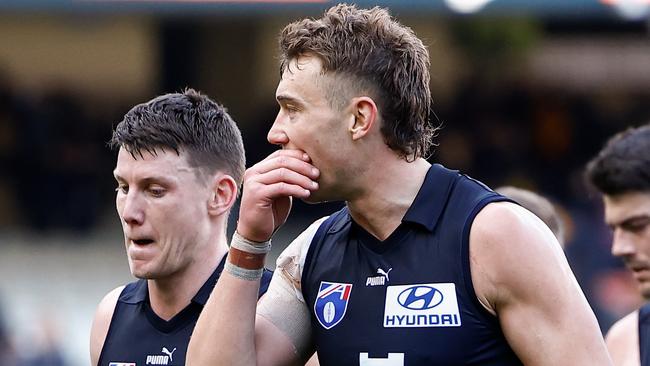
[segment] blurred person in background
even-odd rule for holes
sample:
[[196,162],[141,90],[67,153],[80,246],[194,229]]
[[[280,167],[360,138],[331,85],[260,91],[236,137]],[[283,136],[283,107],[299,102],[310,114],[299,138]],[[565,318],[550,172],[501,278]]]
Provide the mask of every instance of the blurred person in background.
[[[650,299],[650,124],[635,128],[631,128],[610,138],[603,148],[587,165],[586,174],[587,180],[602,193],[606,224],[611,228],[613,235],[611,251],[613,255],[620,258],[636,279],[640,293],[646,300]],[[615,323],[607,333],[606,342],[615,365],[650,365],[650,302]]]
[[562,218],[557,210],[555,205],[549,200],[543,196],[532,191],[512,186],[502,186],[495,189],[496,192],[513,200],[540,218],[549,228],[553,233],[562,247],[564,247],[565,241],[565,226]]
[[[107,294],[98,306],[91,331],[90,348],[92,365],[153,364],[183,365],[189,338],[199,315],[223,269],[228,249],[226,235],[229,212],[237,198],[245,167],[244,147],[239,129],[223,107],[196,91],[188,89],[181,93],[163,95],[132,108],[114,130],[110,145],[119,150],[114,175],[117,182],[116,204],[123,231],[130,271],[139,281],[119,287]],[[263,268],[259,273],[262,280],[259,295],[265,291],[272,274]]]
[[[188,351],[188,365],[277,365],[302,364],[316,349],[321,365],[417,365],[421,364],[542,365],[610,365],[610,361],[598,324],[552,232],[533,214],[467,176],[425,161],[437,129],[430,124],[429,57],[425,46],[412,30],[395,21],[384,8],[363,9],[339,4],[326,11],[321,19],[304,19],[290,24],[281,32],[281,78],[275,96],[281,108],[267,136],[270,143],[283,147],[246,171],[237,231],[231,243],[228,265],[213,292],[229,296],[212,296],[198,320]],[[309,226],[281,255],[269,290],[257,306],[258,278],[248,272],[262,262],[274,232],[288,218],[292,196],[309,202],[346,201],[345,208]],[[241,252],[247,252],[249,259],[242,260]]]
[[[18,366],[18,359],[14,345],[12,340],[9,334],[4,317],[5,316],[4,309],[0,302],[0,365],[7,366]],[[3,298],[0,296],[0,300]]]

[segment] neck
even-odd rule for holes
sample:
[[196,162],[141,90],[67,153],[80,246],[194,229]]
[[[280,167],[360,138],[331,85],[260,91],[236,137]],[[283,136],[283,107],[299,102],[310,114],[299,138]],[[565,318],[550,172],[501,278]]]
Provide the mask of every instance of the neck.
[[423,183],[430,165],[425,159],[418,159],[413,162],[407,162],[402,159],[395,159],[388,162],[384,161],[374,166],[381,166],[381,169],[369,169],[363,172],[360,184],[361,188],[354,198],[347,201],[351,215],[355,222],[380,240],[385,240],[399,225],[403,217],[413,202]]
[[227,252],[227,248],[225,234],[223,237],[216,241],[218,245],[211,244],[208,248],[200,252],[196,259],[185,268],[164,278],[148,280],[148,286],[150,303],[153,311],[161,318],[165,320],[169,320],[190,304],[192,299],[218,266],[223,257]]

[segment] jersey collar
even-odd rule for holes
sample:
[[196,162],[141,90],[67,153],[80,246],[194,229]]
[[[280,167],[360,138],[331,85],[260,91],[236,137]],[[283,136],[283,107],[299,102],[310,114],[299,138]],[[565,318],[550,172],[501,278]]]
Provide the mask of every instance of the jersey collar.
[[402,221],[420,224],[430,231],[434,230],[444,210],[448,200],[456,178],[460,173],[455,170],[450,170],[439,164],[433,164],[428,171],[424,181],[415,199],[406,213]]

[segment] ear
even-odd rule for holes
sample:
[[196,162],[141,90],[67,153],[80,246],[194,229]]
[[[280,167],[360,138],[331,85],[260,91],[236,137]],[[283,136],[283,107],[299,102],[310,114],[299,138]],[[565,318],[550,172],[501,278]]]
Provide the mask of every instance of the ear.
[[229,175],[222,173],[218,173],[214,178],[212,182],[212,194],[208,203],[208,212],[210,215],[217,216],[227,214],[235,202],[236,201],[238,188],[234,179]]
[[353,140],[357,140],[367,135],[377,120],[378,112],[375,102],[370,97],[365,96],[361,97],[352,98],[352,111],[355,119],[350,123],[349,130]]

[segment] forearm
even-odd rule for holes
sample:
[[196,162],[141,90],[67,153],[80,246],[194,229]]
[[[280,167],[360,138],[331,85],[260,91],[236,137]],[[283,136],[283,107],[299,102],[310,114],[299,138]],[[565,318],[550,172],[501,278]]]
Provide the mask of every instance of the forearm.
[[256,357],[254,336],[255,332],[255,315],[260,281],[240,279],[224,270],[201,314],[195,328],[188,347],[186,364],[190,366],[225,365],[256,365]]

